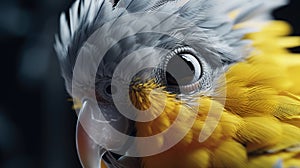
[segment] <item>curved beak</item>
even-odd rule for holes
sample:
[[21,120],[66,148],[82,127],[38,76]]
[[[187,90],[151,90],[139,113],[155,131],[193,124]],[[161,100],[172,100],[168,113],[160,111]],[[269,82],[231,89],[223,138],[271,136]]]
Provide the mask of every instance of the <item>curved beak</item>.
[[77,150],[78,154],[81,164],[84,168],[100,168],[101,166],[101,155],[100,151],[101,147],[95,143],[94,142],[87,134],[81,125],[79,121],[77,124],[76,137]]
[[91,139],[81,124],[80,119],[85,112],[86,111],[87,103],[85,100],[84,102],[81,109],[80,110],[77,123],[76,132],[76,142],[78,155],[82,166],[85,168],[100,168],[101,166],[101,158],[102,156],[105,152],[105,150],[101,151],[102,148]]
[[[108,112],[110,111],[100,110],[97,103],[87,99],[83,101],[82,106],[79,112],[78,117],[76,132],[76,140],[78,155],[80,159],[81,163],[84,168],[101,168],[101,160],[104,155],[108,150],[113,151],[118,151],[118,149],[123,148],[124,144],[127,142],[125,138],[120,138],[122,133],[124,133],[128,130],[129,126],[129,121],[124,119],[124,117],[117,120],[109,120],[103,116],[102,112]],[[117,126],[121,132],[115,131]],[[106,163],[106,167],[110,167],[110,164]]]

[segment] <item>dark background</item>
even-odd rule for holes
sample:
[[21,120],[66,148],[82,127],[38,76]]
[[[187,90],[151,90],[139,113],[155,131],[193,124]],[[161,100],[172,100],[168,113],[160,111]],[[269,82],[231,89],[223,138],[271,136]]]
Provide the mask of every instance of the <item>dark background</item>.
[[[0,94],[0,168],[15,168],[19,167],[26,168],[73,168],[80,167],[76,152],[75,139],[76,114],[71,109],[71,103],[66,99],[70,98],[64,89],[64,84],[59,72],[58,61],[53,50],[53,37],[58,27],[58,19],[61,11],[67,11],[71,4],[71,0],[1,0],[0,5],[0,40],[1,52],[0,63],[0,77],[1,81]],[[274,12],[275,17],[279,19],[288,21],[294,28],[294,35],[300,35],[300,0],[291,0],[290,5],[280,8]],[[299,47],[291,50],[299,52]]]

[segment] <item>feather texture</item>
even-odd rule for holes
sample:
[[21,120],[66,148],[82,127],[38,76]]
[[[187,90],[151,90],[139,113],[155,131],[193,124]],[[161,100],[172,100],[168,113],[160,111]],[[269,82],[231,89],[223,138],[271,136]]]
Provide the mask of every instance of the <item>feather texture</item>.
[[[218,57],[225,62],[230,63],[241,60],[248,55],[249,50],[244,50],[249,46],[249,42],[241,39],[245,34],[251,32],[256,31],[257,27],[251,26],[235,29],[233,24],[245,24],[254,22],[260,15],[251,10],[256,6],[260,6],[260,12],[267,13],[277,6],[282,4],[283,0],[278,0],[272,5],[268,2],[263,3],[259,0],[236,0],[231,3],[224,3],[223,0],[165,0],[121,0],[114,8],[112,3],[107,0],[76,0],[69,11],[69,22],[66,18],[66,14],[62,13],[60,21],[60,33],[56,37],[55,47],[62,69],[63,76],[66,81],[67,89],[71,94],[71,82],[73,74],[73,70],[79,52],[86,40],[98,29],[108,22],[116,20],[121,17],[131,13],[156,12],[166,13],[176,15],[177,13],[181,17],[188,20],[192,23],[196,24],[204,33],[199,34],[194,32],[195,41],[198,41],[205,32],[208,37],[202,39],[210,40],[203,43],[210,43],[212,52],[217,53]],[[230,18],[229,13],[235,10],[240,11],[235,18]],[[194,41],[193,39],[186,39],[189,41]]]
[[[83,93],[91,93],[95,90],[101,92],[104,88],[93,88],[95,80],[90,72],[90,68],[97,68],[95,61],[87,66],[81,65],[77,73],[81,76],[79,81],[72,81],[73,69],[78,58],[84,63],[96,57],[100,48],[106,45],[115,44],[107,52],[109,56],[104,58],[98,69],[96,81],[111,80],[116,66],[120,60],[133,51],[141,49],[145,46],[151,48],[151,52],[143,52],[146,56],[127,61],[125,65],[118,74],[119,78],[131,80],[125,72],[132,67],[143,68],[146,63],[158,63],[162,60],[163,54],[158,57],[151,57],[152,52],[158,52],[156,48],[173,49],[181,45],[191,45],[209,65],[212,78],[206,90],[200,90],[196,93],[178,95],[164,90],[164,86],[159,85],[153,81],[132,86],[130,93],[130,98],[133,104],[139,109],[146,109],[153,104],[152,115],[161,114],[151,122],[135,122],[137,137],[146,137],[158,134],[168,129],[175,121],[181,109],[185,118],[190,118],[196,113],[196,119],[191,128],[186,134],[184,129],[188,128],[189,123],[183,119],[178,121],[180,126],[175,127],[174,137],[180,134],[184,134],[184,138],[172,148],[157,155],[142,157],[136,167],[151,168],[162,167],[166,168],[189,167],[193,168],[208,167],[283,167],[300,166],[300,80],[298,76],[300,69],[300,55],[289,53],[286,48],[300,45],[300,37],[287,37],[290,32],[290,28],[286,23],[278,21],[269,22],[270,18],[270,13],[274,8],[286,4],[284,0],[269,1],[255,0],[235,0],[228,2],[224,0],[121,0],[114,7],[110,2],[103,0],[77,0],[69,11],[70,18],[68,22],[64,13],[60,18],[60,33],[56,37],[55,48],[59,58],[68,91],[75,98],[80,99],[85,96],[77,96],[71,92],[72,84]],[[157,18],[153,18],[149,20],[141,20],[133,14],[140,13],[147,15],[160,12],[169,14],[168,18],[163,16],[163,21],[155,22]],[[155,30],[159,27],[167,28],[171,35],[178,37],[183,34],[183,38],[177,41],[168,36],[157,33],[146,34],[140,33],[146,30]],[[96,45],[87,40],[97,31],[104,26],[107,34],[101,34],[102,38],[96,39],[101,46]],[[167,138],[162,136],[155,141],[155,148],[164,148],[168,142]],[[218,83],[222,69],[226,71],[226,81],[223,85]],[[199,135],[201,131],[205,134],[213,133],[203,142],[199,142]],[[138,152],[154,147],[136,143]],[[209,115],[212,106],[221,111],[221,115]],[[226,95],[222,97],[221,94],[212,95],[213,91],[217,92],[226,91]],[[165,108],[160,111],[164,105],[162,101],[163,95],[167,95]],[[119,19],[127,15],[132,17],[127,22]],[[127,37],[120,40],[113,38],[122,35]],[[80,53],[86,57],[77,58]],[[186,24],[183,20],[188,20],[190,24]],[[194,107],[198,102],[200,107]],[[221,101],[225,101],[224,107]]]
[[[276,57],[294,58],[295,54],[288,53],[284,47],[280,47],[275,43],[264,43],[254,45],[260,52],[256,52],[244,62],[238,63],[230,67],[226,74],[227,78],[226,84],[227,90],[226,104],[220,120],[217,127],[209,138],[204,143],[199,143],[197,137],[202,128],[211,103],[215,101],[208,98],[200,98],[201,105],[198,111],[198,116],[191,130],[182,141],[171,149],[161,154],[143,158],[143,166],[147,168],[152,168],[153,163],[160,163],[165,167],[235,167],[294,167],[300,166],[300,129],[299,124],[300,104],[299,93],[296,88],[298,80],[294,78],[290,78],[289,66],[300,67],[299,61],[289,64],[285,64],[276,61]],[[288,27],[284,22],[272,22],[266,26],[260,34],[267,34],[263,31],[271,31],[273,35],[268,34],[269,38],[262,38],[267,41],[274,38],[280,40],[286,38],[278,35],[286,34]],[[153,135],[153,132],[144,131],[150,129],[164,129],[168,127],[163,124],[170,123],[158,118],[154,121],[150,123],[137,123],[138,133],[144,136]],[[285,54],[273,55],[265,49],[266,45],[274,45],[273,47]],[[166,110],[167,114],[162,116],[172,121],[178,113],[174,110],[170,112]],[[253,39],[255,44],[258,37],[256,33],[247,36]],[[290,40],[287,45],[299,45],[298,41]],[[197,153],[199,157],[195,158],[194,153]],[[300,56],[294,59],[299,60]],[[275,60],[270,58],[271,55]],[[214,122],[213,118],[210,122]],[[180,155],[176,152],[180,151]]]

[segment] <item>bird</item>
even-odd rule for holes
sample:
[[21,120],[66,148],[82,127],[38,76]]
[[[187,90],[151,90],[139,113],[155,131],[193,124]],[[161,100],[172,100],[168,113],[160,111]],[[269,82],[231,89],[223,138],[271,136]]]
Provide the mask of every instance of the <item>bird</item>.
[[290,52],[289,48],[300,46],[300,37],[290,36],[292,29],[287,22],[272,19],[271,12],[275,9],[288,3],[284,0],[234,0],[230,1],[220,0],[121,0],[117,1],[99,0],[76,0],[68,12],[61,14],[59,32],[55,37],[54,47],[58,57],[66,89],[71,96],[78,116],[77,131],[77,150],[83,167],[132,168],[203,168],[212,167],[263,168],[300,167],[300,77],[300,54]]

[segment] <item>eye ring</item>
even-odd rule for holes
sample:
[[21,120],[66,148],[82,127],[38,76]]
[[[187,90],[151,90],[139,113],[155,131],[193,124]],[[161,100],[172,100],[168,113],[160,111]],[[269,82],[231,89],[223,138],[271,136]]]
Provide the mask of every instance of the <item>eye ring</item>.
[[[166,90],[172,92],[178,93],[180,92],[189,93],[197,91],[201,88],[201,80],[203,76],[207,76],[208,68],[206,62],[202,58],[197,55],[199,55],[195,50],[188,46],[182,46],[184,47],[179,47],[175,49],[165,56],[161,64],[159,65],[157,81],[162,84],[166,86]],[[170,72],[173,74],[171,76]]]

